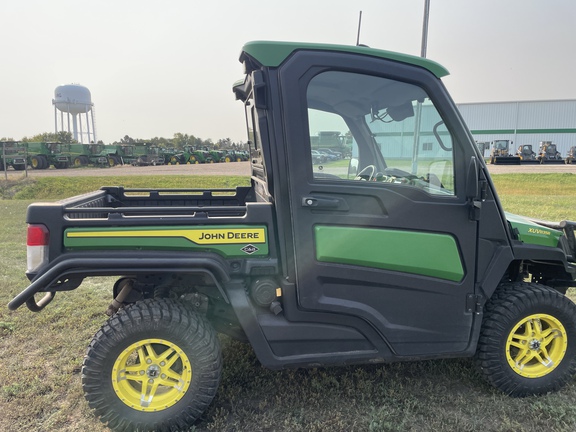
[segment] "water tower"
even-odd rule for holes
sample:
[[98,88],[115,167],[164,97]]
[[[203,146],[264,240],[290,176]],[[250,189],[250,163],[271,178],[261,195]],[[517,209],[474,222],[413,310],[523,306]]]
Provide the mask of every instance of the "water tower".
[[[91,100],[91,94],[87,87],[77,84],[59,85],[55,90],[55,97],[52,101],[54,106],[55,126],[56,133],[62,131],[71,132],[75,140],[81,143],[97,143],[94,122],[94,105]],[[60,116],[57,115],[60,110]]]

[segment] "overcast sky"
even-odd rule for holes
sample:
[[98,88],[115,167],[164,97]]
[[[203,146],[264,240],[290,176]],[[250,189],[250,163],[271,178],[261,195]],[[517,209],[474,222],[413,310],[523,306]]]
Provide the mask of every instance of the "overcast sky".
[[[359,10],[363,10],[361,42],[371,47],[420,55],[424,0],[297,0],[285,1],[267,0],[222,1],[170,0],[161,1],[139,0],[5,0],[0,3],[0,29],[0,136],[15,139],[55,130],[52,100],[57,85],[76,83],[86,86],[90,90],[95,107],[97,137],[106,143],[120,140],[125,134],[134,138],[171,137],[177,132],[192,134],[200,138],[246,140],[242,106],[231,93],[232,83],[243,76],[238,58],[242,45],[249,40],[277,40],[345,44],[355,45]],[[576,99],[576,0],[431,0],[427,57],[444,65],[452,74],[443,80],[457,103],[522,100]]]

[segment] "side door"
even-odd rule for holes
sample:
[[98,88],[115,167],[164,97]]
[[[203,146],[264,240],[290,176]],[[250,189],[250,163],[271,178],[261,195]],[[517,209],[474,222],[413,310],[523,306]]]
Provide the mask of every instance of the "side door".
[[[358,56],[353,63],[335,54],[297,53],[284,65],[279,74],[284,103],[287,162],[290,174],[289,189],[298,301],[302,310],[351,315],[370,323],[398,357],[462,352],[469,344],[474,316],[469,306],[474,290],[477,234],[477,223],[469,218],[469,205],[465,196],[466,169],[473,154],[465,132],[442,85],[428,71],[394,62]],[[328,148],[342,155],[339,159],[323,157],[320,149]]]

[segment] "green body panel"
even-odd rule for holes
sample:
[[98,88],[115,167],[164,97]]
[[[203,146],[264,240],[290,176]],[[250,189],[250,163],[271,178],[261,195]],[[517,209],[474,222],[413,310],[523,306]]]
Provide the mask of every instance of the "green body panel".
[[536,245],[552,247],[558,247],[559,238],[563,235],[563,232],[540,225],[526,218],[506,212],[506,218],[513,228],[517,230],[519,239],[520,240],[525,243]]
[[382,229],[336,226],[316,226],[314,230],[317,261],[363,266],[433,277],[456,282],[461,280],[465,276],[461,258],[456,241],[451,235],[422,232]]
[[382,50],[361,46],[304,43],[292,42],[258,41],[253,41],[244,45],[243,50],[261,64],[270,67],[277,67],[289,56],[294,52],[300,50],[337,51],[372,56],[397,61],[425,68],[440,78],[449,74],[445,68],[436,62],[420,57]]
[[184,250],[204,252],[214,252],[226,257],[267,256],[269,252],[266,226],[234,225],[232,226],[189,226],[167,227],[134,227],[94,228],[70,228],[65,230],[63,242],[66,249],[70,250],[105,249],[146,250]]

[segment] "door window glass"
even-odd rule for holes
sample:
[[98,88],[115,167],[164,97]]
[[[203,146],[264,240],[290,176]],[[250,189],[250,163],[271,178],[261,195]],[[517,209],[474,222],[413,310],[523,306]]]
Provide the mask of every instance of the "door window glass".
[[455,195],[454,183],[453,140],[434,104],[422,88],[408,83],[374,76],[345,72],[330,71],[322,73],[312,79],[307,90],[308,113],[312,172],[316,179],[327,180],[364,181],[420,188],[431,194],[444,195]]

